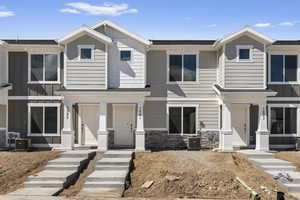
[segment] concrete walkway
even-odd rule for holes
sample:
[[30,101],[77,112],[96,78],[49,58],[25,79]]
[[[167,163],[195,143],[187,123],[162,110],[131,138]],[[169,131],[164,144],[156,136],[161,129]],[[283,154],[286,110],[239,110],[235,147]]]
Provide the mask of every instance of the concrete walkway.
[[[24,187],[17,190],[9,194],[9,196],[17,198],[29,196],[40,196],[46,197],[55,195],[65,188],[66,188],[75,183],[79,175],[84,169],[87,165],[89,161],[97,153],[94,151],[89,151],[85,150],[83,151],[70,151],[62,153],[59,158],[48,162],[48,163],[44,170],[37,174],[33,176],[29,176],[27,181],[24,183]],[[5,197],[4,196],[0,196],[0,199]]]
[[126,186],[126,179],[129,173],[130,168],[132,159],[133,151],[108,151],[103,154],[103,158],[99,160],[96,164],[96,170],[86,178],[86,181],[83,189],[80,194],[81,195],[86,196],[95,195],[99,196],[100,195],[104,197],[121,197],[122,193]]
[[242,150],[238,152],[245,156],[248,160],[266,173],[272,176],[272,177],[279,174],[280,173],[288,173],[292,180],[291,182],[280,182],[285,189],[292,195],[300,199],[300,172],[296,172],[296,167],[290,162],[283,160],[277,159],[275,158],[275,154],[267,152],[263,152],[251,150]]

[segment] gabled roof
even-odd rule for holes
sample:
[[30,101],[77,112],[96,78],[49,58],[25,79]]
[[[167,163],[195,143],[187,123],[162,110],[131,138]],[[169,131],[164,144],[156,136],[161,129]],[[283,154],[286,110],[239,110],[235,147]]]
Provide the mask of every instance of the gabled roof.
[[214,47],[218,47],[231,41],[243,35],[248,35],[253,37],[266,44],[271,44],[275,41],[274,40],[267,36],[257,31],[252,28],[247,26],[237,31],[222,38],[218,40],[214,43]]
[[151,41],[153,45],[213,45],[215,41],[216,40],[149,40]]
[[65,44],[76,39],[77,38],[85,34],[89,35],[94,38],[101,41],[106,43],[108,44],[112,43],[112,42],[111,38],[86,26],[83,26],[79,28],[72,32],[57,40],[57,42],[61,44]]
[[93,29],[99,28],[100,27],[104,25],[110,26],[111,27],[132,38],[146,45],[151,45],[151,42],[150,41],[143,38],[135,34],[130,32],[116,24],[108,20],[103,20],[99,22],[92,26],[90,27]]
[[2,41],[6,42],[8,44],[12,44],[29,45],[57,45],[57,42],[54,40],[38,40],[32,39],[34,40],[30,39],[28,40],[10,39],[3,39]]

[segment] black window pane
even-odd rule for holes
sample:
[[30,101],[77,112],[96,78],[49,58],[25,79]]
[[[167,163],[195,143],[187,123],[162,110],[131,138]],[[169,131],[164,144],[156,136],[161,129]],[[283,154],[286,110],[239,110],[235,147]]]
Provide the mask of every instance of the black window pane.
[[130,61],[131,59],[131,51],[121,51],[120,53],[120,57],[121,61]]
[[194,107],[184,107],[183,110],[183,133],[186,134],[195,134],[196,132],[196,108]]
[[31,107],[31,134],[42,134],[43,130],[43,108],[41,107]]
[[80,53],[81,53],[80,57],[81,55],[81,59],[91,59],[92,57],[92,49],[90,48],[81,48]]
[[196,81],[196,55],[184,55],[184,81]]
[[180,55],[170,55],[169,60],[169,80],[172,81],[181,81],[182,79],[182,56]]
[[297,132],[297,108],[285,108],[285,134],[296,134]]
[[31,81],[43,81],[43,55],[39,55],[35,54],[36,55],[31,55]]
[[57,134],[57,107],[45,107],[45,133],[50,134]]
[[239,49],[239,59],[250,59],[250,49]]
[[283,108],[271,108],[271,134],[283,134]]
[[181,121],[182,113],[181,113],[182,111],[181,107],[170,107],[169,110],[169,133],[172,134],[180,134],[181,132]]
[[282,82],[283,80],[283,56],[281,55],[271,55],[271,81],[274,82]]
[[46,54],[45,57],[45,80],[48,81],[57,81],[58,79],[57,69],[58,67],[58,56],[55,54]]
[[285,56],[285,81],[297,81],[297,56],[295,55],[289,55]]

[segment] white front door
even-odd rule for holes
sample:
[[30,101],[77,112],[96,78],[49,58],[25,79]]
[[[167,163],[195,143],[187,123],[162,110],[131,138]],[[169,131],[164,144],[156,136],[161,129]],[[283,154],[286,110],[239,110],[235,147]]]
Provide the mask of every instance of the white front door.
[[80,105],[81,125],[81,144],[86,145],[97,145],[97,133],[99,126],[99,105],[94,104],[88,105],[89,104],[85,105]]
[[249,105],[247,104],[232,104],[232,121],[233,141],[233,145],[236,146],[247,146],[248,144],[249,134]]
[[135,127],[135,105],[133,104],[114,104],[113,107],[113,111],[114,139],[114,144],[117,146],[128,146],[132,147],[134,139],[133,134],[133,130]]

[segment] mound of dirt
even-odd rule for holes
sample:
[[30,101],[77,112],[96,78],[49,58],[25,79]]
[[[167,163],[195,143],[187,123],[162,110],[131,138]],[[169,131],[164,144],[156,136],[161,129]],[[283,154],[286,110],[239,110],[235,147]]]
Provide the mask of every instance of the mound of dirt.
[[[131,187],[123,193],[125,197],[158,198],[201,198],[206,199],[210,198],[215,199],[249,199],[250,194],[241,184],[237,182],[236,177],[240,177],[243,181],[261,195],[265,199],[276,199],[276,193],[269,195],[261,190],[261,186],[276,190],[285,191],[279,184],[270,177],[262,172],[239,155],[234,153],[219,153],[208,151],[195,152],[179,151],[167,151],[165,152],[141,153],[137,153],[134,162],[135,168],[131,174]],[[149,188],[140,187],[147,181],[155,181]],[[295,199],[291,197],[286,199]]]
[[25,182],[27,177],[34,174],[40,172],[50,159],[51,160],[57,158],[60,152],[0,152],[0,194],[5,194],[14,191],[20,187]]

